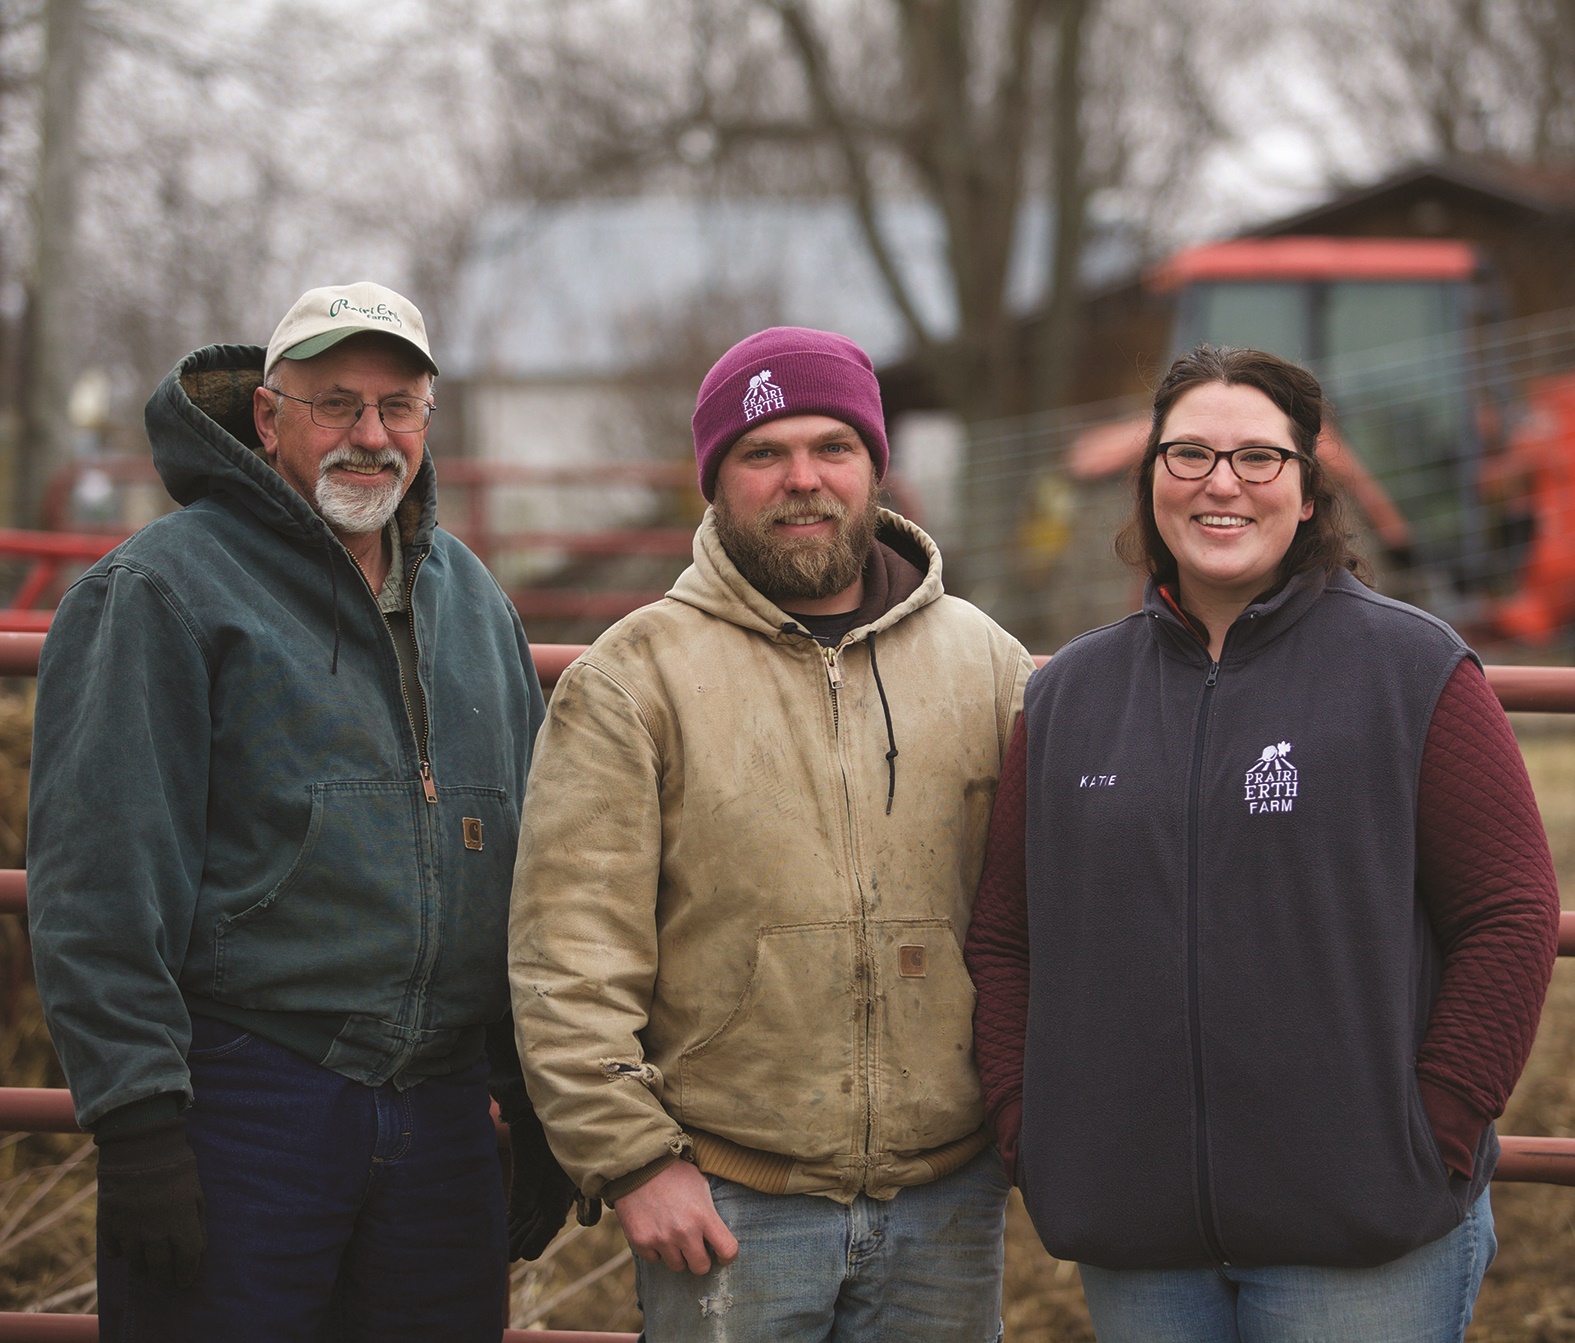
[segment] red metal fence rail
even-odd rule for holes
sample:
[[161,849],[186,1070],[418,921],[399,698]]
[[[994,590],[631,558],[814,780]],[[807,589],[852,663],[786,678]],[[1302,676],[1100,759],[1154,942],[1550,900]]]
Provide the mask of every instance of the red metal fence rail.
[[[569,528],[512,530],[499,524],[494,500],[500,491],[637,489],[685,497],[698,507],[694,465],[671,461],[592,462],[552,466],[443,457],[440,484],[447,524],[490,569],[501,556],[548,553],[577,559],[637,556],[670,560],[673,577],[692,551],[694,526],[630,524],[592,530]],[[72,493],[83,473],[92,472],[122,486],[147,486],[164,493],[150,456],[113,457],[68,463],[53,475],[42,507],[45,531],[0,530],[0,561],[25,562],[29,565],[7,609],[0,611],[0,629],[43,631],[67,577],[101,557],[130,534],[131,527],[120,522],[101,525],[74,522],[69,514]],[[523,619],[593,619],[609,623],[660,597],[666,585],[631,588],[587,588],[567,577],[509,591]],[[923,522],[919,498],[898,472],[882,481],[887,497],[904,516]],[[459,495],[452,510],[445,501]]]
[[[508,530],[497,525],[493,500],[498,490],[635,487],[657,493],[695,490],[694,466],[675,462],[584,463],[572,466],[548,466],[445,457],[441,468],[443,494],[460,496],[449,525],[490,568],[499,556],[542,551],[577,558],[633,555],[671,558],[674,574],[692,550],[693,527],[628,526],[591,531],[572,529]],[[49,613],[70,574],[96,561],[130,534],[132,528],[119,522],[100,526],[75,522],[70,515],[71,496],[81,476],[90,472],[123,486],[161,487],[151,458],[144,455],[67,463],[50,478],[42,508],[45,531],[0,530],[0,560],[29,564],[8,608],[0,613],[0,627],[15,630],[47,630]],[[662,596],[663,587],[599,590],[549,583],[517,589],[509,593],[524,619],[596,619],[610,622]]]
[[[693,527],[625,526],[592,531],[572,529],[511,530],[498,525],[493,500],[501,490],[607,489],[631,486],[658,494],[696,491],[693,465],[660,461],[592,463],[551,466],[445,457],[441,464],[441,490],[445,496],[459,496],[453,509],[444,508],[449,527],[491,568],[500,556],[543,551],[576,558],[632,555],[670,558],[676,570],[692,550]],[[2,619],[10,629],[47,629],[47,614],[30,609],[52,606],[58,598],[65,567],[78,569],[95,561],[129,534],[129,526],[81,524],[71,519],[71,493],[84,473],[93,473],[121,486],[148,486],[163,494],[151,457],[143,455],[68,462],[51,477],[42,508],[45,531],[0,533],[0,559],[32,562]],[[509,593],[524,619],[598,619],[610,622],[662,596],[662,587],[590,591],[571,584],[545,583]]]
[[[1488,666],[1487,679],[1506,710],[1575,714],[1575,667]],[[1575,1139],[1502,1136],[1502,1154],[1494,1178],[1501,1182],[1530,1182],[1575,1186]],[[0,1129],[36,1132],[78,1132],[69,1095],[64,1089],[0,1087]],[[4,1343],[90,1343],[98,1337],[96,1316],[0,1312],[0,1340]],[[31,632],[0,632],[0,676],[22,677],[36,675],[44,634]],[[508,1330],[503,1343],[634,1343],[635,1335],[573,1331]],[[542,644],[533,646],[534,659],[544,689],[550,690],[566,667],[584,648],[576,645]],[[0,914],[26,914],[26,875],[24,870],[0,869]],[[1562,914],[1558,954],[1575,957],[1575,911]]]

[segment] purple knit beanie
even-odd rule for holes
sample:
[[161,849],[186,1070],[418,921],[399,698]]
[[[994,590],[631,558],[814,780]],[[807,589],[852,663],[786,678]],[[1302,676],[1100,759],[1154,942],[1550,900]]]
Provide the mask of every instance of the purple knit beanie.
[[719,359],[702,381],[692,422],[701,490],[707,501],[713,500],[718,469],[731,446],[753,426],[775,419],[806,414],[827,415],[855,428],[869,451],[877,480],[885,476],[889,459],[879,387],[869,357],[852,340],[834,333],[799,327],[773,327],[738,342]]

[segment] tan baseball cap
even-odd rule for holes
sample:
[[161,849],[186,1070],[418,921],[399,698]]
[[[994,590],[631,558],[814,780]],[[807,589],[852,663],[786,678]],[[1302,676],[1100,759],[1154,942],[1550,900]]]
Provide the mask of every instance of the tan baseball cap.
[[310,289],[297,300],[277,326],[267,348],[264,373],[265,380],[281,357],[299,360],[313,358],[349,336],[369,331],[399,338],[414,348],[434,377],[439,371],[431,356],[422,315],[413,303],[389,288],[367,281]]

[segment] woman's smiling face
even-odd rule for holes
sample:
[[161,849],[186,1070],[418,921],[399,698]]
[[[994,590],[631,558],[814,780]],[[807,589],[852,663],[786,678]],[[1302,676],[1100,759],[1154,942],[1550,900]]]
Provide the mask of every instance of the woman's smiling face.
[[[1177,562],[1181,600],[1203,614],[1204,609],[1241,608],[1271,584],[1300,524],[1312,516],[1313,504],[1303,496],[1303,473],[1300,464],[1288,461],[1275,480],[1257,484],[1242,482],[1225,459],[1217,460],[1210,474],[1198,480],[1177,480],[1159,458],[1153,462],[1153,504],[1156,527]],[[1289,419],[1263,392],[1243,384],[1205,383],[1179,396],[1166,417],[1161,437],[1165,442],[1185,441],[1222,451],[1257,445],[1296,450]]]

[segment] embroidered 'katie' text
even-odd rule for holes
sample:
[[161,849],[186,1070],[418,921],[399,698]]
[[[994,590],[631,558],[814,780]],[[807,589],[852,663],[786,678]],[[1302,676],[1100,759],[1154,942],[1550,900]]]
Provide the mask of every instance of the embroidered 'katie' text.
[[1114,787],[1117,782],[1117,774],[1085,774],[1080,776],[1079,788],[1106,787]]

